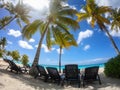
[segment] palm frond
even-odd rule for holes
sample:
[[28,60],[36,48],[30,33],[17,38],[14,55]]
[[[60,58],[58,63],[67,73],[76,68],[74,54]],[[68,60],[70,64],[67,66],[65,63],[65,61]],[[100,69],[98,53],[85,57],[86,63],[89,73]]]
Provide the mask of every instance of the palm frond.
[[93,17],[90,23],[93,28],[95,25],[95,18]]
[[106,12],[110,13],[112,10],[110,7],[106,6],[101,6],[100,8],[99,6],[98,13],[99,14],[108,13]]
[[23,37],[26,37],[27,39],[31,38],[31,37],[38,29],[41,23],[42,25],[43,22],[39,20],[36,20],[30,24],[26,25],[23,29],[22,31],[23,35]]
[[60,29],[67,33],[69,33],[69,31],[67,30],[69,30],[68,26],[63,23],[61,23],[58,21],[53,22],[59,27],[62,28]]
[[110,23],[110,21],[106,18],[103,17],[99,15],[97,15],[97,19],[101,21],[101,23],[111,24]]
[[81,21],[89,17],[90,16],[86,13],[77,13],[76,16],[78,17],[77,21]]
[[61,15],[65,15],[72,16],[72,17],[75,16],[76,12],[77,14],[77,10],[69,8],[70,9],[64,9],[58,12],[60,13],[57,14]]
[[74,20],[70,18],[66,17],[58,16],[60,17],[58,17],[60,22],[65,24],[69,26],[75,30],[79,28],[80,28],[80,27],[77,21]]
[[46,42],[48,49],[51,49],[52,43],[51,37],[51,33],[49,29],[46,34]]

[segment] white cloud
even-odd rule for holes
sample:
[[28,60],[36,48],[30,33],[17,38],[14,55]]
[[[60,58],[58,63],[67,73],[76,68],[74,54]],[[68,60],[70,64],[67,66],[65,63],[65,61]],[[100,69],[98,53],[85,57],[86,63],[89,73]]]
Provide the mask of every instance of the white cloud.
[[112,6],[114,8],[120,8],[120,0],[96,0],[96,3],[101,6],[103,5],[104,6]]
[[[42,48],[44,49],[44,52],[49,53],[51,51],[55,50],[55,48],[51,48],[50,51],[45,44],[42,44]],[[35,45],[36,49],[38,46],[39,45]]]
[[9,44],[13,44],[11,41],[7,40],[8,45]]
[[87,21],[89,25],[92,19],[91,17],[89,18],[87,18]]
[[120,37],[120,31],[116,32],[118,31],[113,30],[109,32],[111,33],[110,34],[114,37]]
[[82,7],[80,10],[80,12],[85,13],[85,11]]
[[[60,48],[58,49],[56,49],[59,55],[60,53]],[[64,54],[63,48],[61,54]]]
[[35,40],[31,38],[29,41],[30,42],[35,42]]
[[33,49],[33,48],[28,42],[21,40],[19,40],[18,43],[20,47],[27,49]]
[[[118,31],[116,31],[116,29],[111,30],[111,25],[106,25],[106,27],[107,27],[110,34],[111,35],[113,36],[111,37],[120,37],[120,30]],[[109,36],[107,35],[109,34],[105,33],[106,36]]]
[[[33,17],[30,19],[34,19],[32,20],[37,19],[41,19],[45,20],[47,16],[49,13],[49,6],[50,0],[23,0],[23,3],[30,8],[30,12],[29,15]],[[15,6],[17,4],[19,0],[4,0],[7,2],[12,2]]]
[[31,11],[29,15],[33,17],[35,19],[39,19],[37,18],[45,20],[47,16],[49,13],[49,5],[50,1],[48,0],[24,0],[24,3],[30,6],[31,7]]
[[90,45],[86,45],[84,48],[85,51],[89,49],[90,47]]
[[35,45],[36,49],[38,46],[39,45]]
[[8,33],[8,35],[15,36],[13,37],[17,37],[21,36],[21,32],[18,30],[10,29]]
[[90,37],[93,35],[93,31],[89,30],[87,30],[83,32],[83,31],[80,32],[78,38],[77,43],[80,44],[82,40]]
[[96,64],[105,63],[110,59],[108,58],[93,58],[95,59],[83,60],[83,62],[78,62],[79,65],[87,65]]

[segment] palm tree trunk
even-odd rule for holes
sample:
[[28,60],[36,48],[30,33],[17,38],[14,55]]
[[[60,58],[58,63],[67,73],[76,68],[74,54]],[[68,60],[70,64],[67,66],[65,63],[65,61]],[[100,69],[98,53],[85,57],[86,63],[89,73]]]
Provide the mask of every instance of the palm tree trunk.
[[31,69],[29,70],[29,74],[33,76],[37,74],[36,64],[37,66],[38,64],[38,63],[40,56],[41,48],[42,42],[44,38],[46,31],[47,33],[48,27],[48,26],[50,22],[48,22],[43,33],[42,33],[38,46],[35,56]]
[[59,59],[59,73],[61,73],[61,58],[62,50],[62,46],[60,46],[60,50]]
[[42,42],[44,38],[46,31],[47,33],[48,28],[49,22],[48,22],[42,35],[41,36],[38,46],[34,60],[32,65],[33,67],[37,65],[40,57],[41,48]]
[[12,18],[5,24],[1,27],[0,26],[0,30],[1,30],[6,26],[12,22],[17,16],[15,16]]
[[120,52],[117,46],[112,37],[106,28],[104,28],[105,31],[109,37],[110,40],[117,53],[119,56],[120,54]]

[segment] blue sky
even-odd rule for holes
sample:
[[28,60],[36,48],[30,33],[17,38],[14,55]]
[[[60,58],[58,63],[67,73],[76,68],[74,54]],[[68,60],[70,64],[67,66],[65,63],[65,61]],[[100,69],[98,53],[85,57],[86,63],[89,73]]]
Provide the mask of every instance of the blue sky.
[[[102,63],[107,61],[108,59],[117,55],[107,35],[103,32],[96,26],[95,28],[91,28],[91,27],[89,24],[89,18],[87,21],[83,21],[79,23],[80,25],[80,29],[74,32],[72,29],[71,32],[74,36],[78,44],[78,47],[75,47],[71,46],[71,47],[67,49],[63,49],[62,58],[62,64],[76,63],[79,64],[89,64]],[[6,37],[8,42],[6,46],[6,50],[17,50],[19,51],[21,55],[26,54],[29,56],[29,59],[31,63],[33,62],[37,47],[38,42],[40,38],[40,34],[38,33],[35,34],[29,41],[25,39],[22,38],[21,29],[16,23],[14,20],[10,25],[6,26],[6,30],[0,30],[0,37]],[[32,7],[30,14],[33,18],[32,20],[35,19],[40,18],[45,19],[45,15],[47,14],[49,10],[49,5],[48,7],[49,0],[24,0],[24,2]],[[59,50],[59,46],[53,46],[50,52],[46,46],[45,42],[43,42],[42,47],[42,49],[39,62],[41,64],[51,64],[58,65]],[[120,3],[119,0],[96,0],[96,3],[98,3],[98,5],[102,5],[111,6],[114,8],[116,7],[120,7]],[[82,10],[81,7],[84,3],[85,5],[85,0],[68,0],[68,5],[69,5],[73,8],[75,8],[80,11]],[[111,31],[109,28],[110,28],[110,25],[107,25],[107,26],[110,31],[110,33],[113,37],[119,49],[120,49],[120,32]],[[9,13],[1,9],[0,12],[0,18],[1,18]],[[14,2],[15,4],[17,0],[10,0]],[[38,4],[41,3],[41,5]]]

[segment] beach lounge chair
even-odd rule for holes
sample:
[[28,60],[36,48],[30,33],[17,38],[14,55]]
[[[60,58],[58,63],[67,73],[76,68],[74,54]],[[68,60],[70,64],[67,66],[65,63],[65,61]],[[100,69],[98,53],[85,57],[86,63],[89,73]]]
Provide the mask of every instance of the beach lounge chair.
[[38,76],[44,79],[45,82],[47,82],[47,81],[49,77],[49,76],[46,71],[44,67],[40,65],[36,65],[37,71],[38,69],[38,74],[36,74],[34,78],[37,78]]
[[50,67],[46,67],[47,70],[50,76],[52,81],[57,82],[58,86],[59,84],[63,85],[64,75],[60,75],[57,69],[58,68]]
[[78,70],[78,65],[76,64],[67,64],[69,65],[65,65],[65,79],[67,82],[67,86],[69,81],[70,83],[74,82],[77,82],[79,88],[81,83],[80,80],[80,74]]
[[91,67],[85,68],[85,71],[83,76],[82,74],[83,83],[83,87],[84,87],[86,82],[88,82],[99,81],[99,84],[101,84],[101,82],[99,74],[98,75],[99,66],[93,66],[95,67]]
[[18,66],[12,61],[8,59],[4,59],[4,61],[8,63],[10,65],[6,68],[9,69],[10,69],[11,72],[15,71],[17,73],[22,73],[22,71],[20,67]]
[[[80,74],[80,69],[78,69],[78,73]],[[63,73],[65,73],[65,69],[63,69]]]

